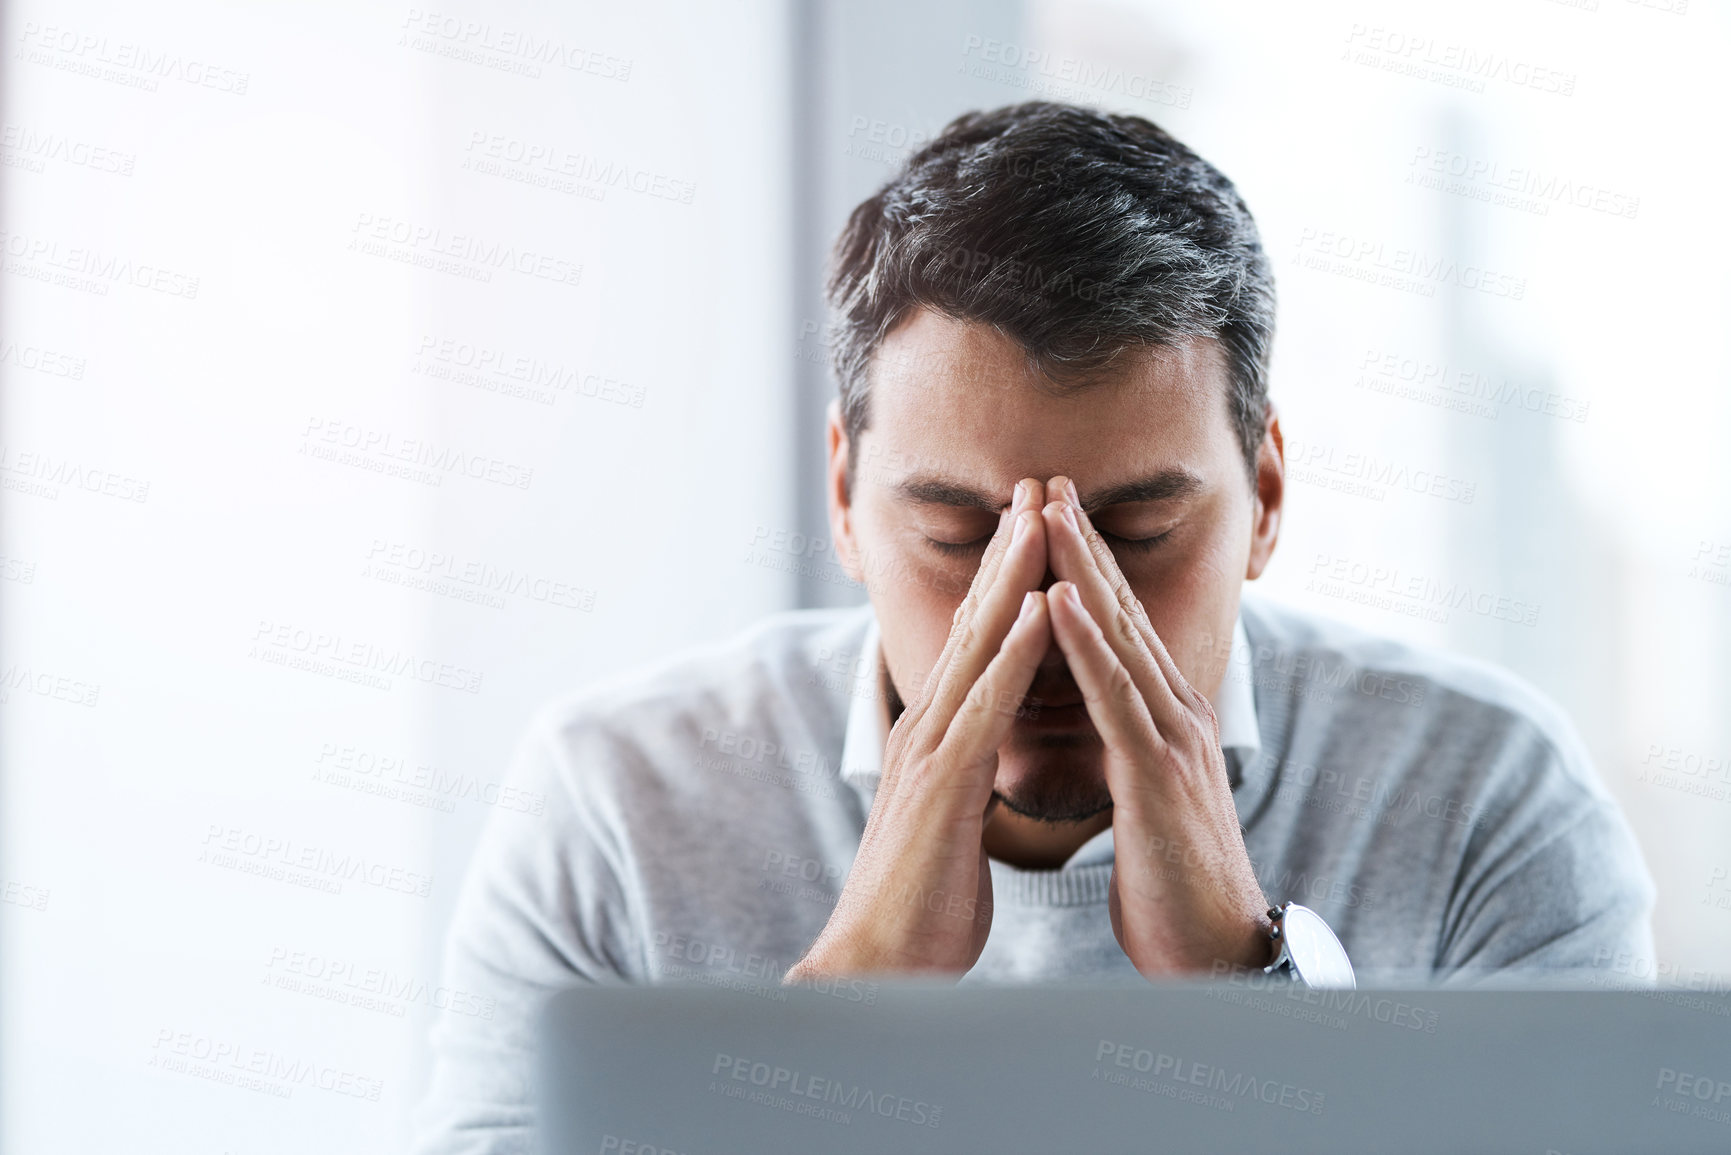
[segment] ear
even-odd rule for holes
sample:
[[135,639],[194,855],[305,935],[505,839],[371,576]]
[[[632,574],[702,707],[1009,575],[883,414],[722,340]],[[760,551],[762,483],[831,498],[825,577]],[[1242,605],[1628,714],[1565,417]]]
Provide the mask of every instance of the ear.
[[1265,569],[1277,543],[1284,496],[1284,445],[1275,407],[1271,401],[1267,406],[1264,435],[1258,454],[1256,469],[1255,499],[1250,548],[1245,579],[1254,581]]
[[857,582],[863,581],[858,548],[853,528],[852,501],[848,480],[848,461],[850,454],[850,442],[842,424],[839,397],[830,401],[827,411],[827,442],[828,460],[826,480],[826,496],[830,529],[838,559],[849,578]]

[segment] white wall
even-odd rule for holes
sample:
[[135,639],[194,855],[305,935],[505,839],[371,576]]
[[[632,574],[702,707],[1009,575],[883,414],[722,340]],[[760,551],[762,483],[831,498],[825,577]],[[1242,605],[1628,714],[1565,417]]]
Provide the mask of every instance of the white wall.
[[[777,5],[472,4],[429,24],[407,4],[137,5],[57,2],[12,4],[6,18],[0,367],[4,430],[0,501],[3,801],[0,805],[0,1147],[6,1151],[269,1152],[394,1150],[423,1074],[430,1017],[480,1009],[438,990],[438,942],[474,833],[491,810],[536,804],[498,791],[504,765],[530,711],[560,690],[740,626],[791,599],[787,574],[739,564],[754,526],[789,520],[785,32]],[[262,1091],[241,1085],[252,1062],[268,1069]]]

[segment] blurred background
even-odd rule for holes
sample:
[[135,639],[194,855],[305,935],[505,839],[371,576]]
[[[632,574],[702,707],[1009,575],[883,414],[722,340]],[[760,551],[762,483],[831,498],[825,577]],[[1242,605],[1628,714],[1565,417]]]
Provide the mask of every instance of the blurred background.
[[1151,117],[1229,174],[1259,219],[1282,297],[1272,388],[1286,431],[1291,490],[1281,546],[1259,592],[1386,633],[1504,663],[1563,703],[1631,819],[1659,884],[1658,956],[1631,967],[1685,985],[1731,987],[1731,252],[1726,214],[1727,8],[1702,0],[1496,0],[1414,3],[965,2],[393,5],[34,2],[6,4],[0,179],[0,1122],[0,1151],[231,1153],[397,1150],[426,1075],[425,1031],[439,1015],[490,1013],[483,1001],[439,985],[440,941],[474,838],[490,815],[533,832],[545,802],[506,785],[503,770],[530,714],[552,696],[792,607],[861,602],[828,545],[819,481],[829,375],[820,288],[824,255],[846,213],[958,112],[1041,97]]

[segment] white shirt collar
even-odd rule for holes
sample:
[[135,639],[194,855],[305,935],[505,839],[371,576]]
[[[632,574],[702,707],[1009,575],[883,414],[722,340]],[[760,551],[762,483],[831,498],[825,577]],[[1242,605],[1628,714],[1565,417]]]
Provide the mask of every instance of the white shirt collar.
[[856,787],[874,787],[881,776],[884,745],[887,740],[880,703],[882,695],[879,655],[880,631],[874,611],[868,602],[866,607],[867,625],[858,660],[852,669],[873,671],[868,677],[856,677],[849,680],[850,706],[846,724],[840,771],[842,780]]
[[1253,671],[1252,654],[1241,613],[1235,621],[1228,663],[1220,688],[1210,701],[1216,712],[1222,750],[1238,749],[1241,764],[1246,763],[1261,751],[1260,731],[1256,713],[1252,681]]
[[[1215,708],[1222,750],[1237,749],[1240,766],[1247,764],[1262,749],[1253,693],[1251,650],[1240,613],[1235,622],[1228,663],[1220,688],[1211,700]],[[887,735],[880,706],[881,691],[878,676],[853,682],[839,776],[850,785],[875,787],[882,770],[882,756]],[[861,646],[861,661],[853,668],[878,671],[880,630],[874,612],[869,613],[865,636]]]

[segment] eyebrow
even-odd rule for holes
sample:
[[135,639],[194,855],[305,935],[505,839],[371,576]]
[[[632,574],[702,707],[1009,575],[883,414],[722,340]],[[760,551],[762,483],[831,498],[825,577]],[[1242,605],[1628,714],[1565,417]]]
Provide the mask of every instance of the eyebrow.
[[[1088,512],[1119,504],[1170,500],[1194,496],[1203,490],[1204,484],[1201,478],[1187,470],[1176,468],[1160,471],[1130,482],[1082,495],[1082,508]],[[986,492],[942,476],[930,474],[913,474],[891,488],[901,498],[919,503],[978,509],[996,514],[1009,504]]]

